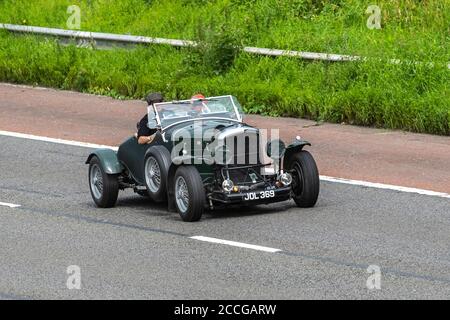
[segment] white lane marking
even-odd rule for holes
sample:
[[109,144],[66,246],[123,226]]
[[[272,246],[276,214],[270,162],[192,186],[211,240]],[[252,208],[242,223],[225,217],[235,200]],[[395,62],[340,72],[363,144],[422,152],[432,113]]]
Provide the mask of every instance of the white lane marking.
[[189,238],[193,239],[212,243],[228,245],[238,247],[250,249],[267,252],[274,253],[282,251],[283,250],[273,248],[255,245],[238,242],[231,241],[214,238],[207,237],[201,236],[194,236]]
[[450,194],[421,189],[407,187],[378,183],[368,182],[364,181],[354,180],[339,178],[324,176],[320,176],[320,179],[323,181],[345,184],[374,188],[381,189],[397,191],[408,193],[412,193],[430,196],[445,198],[450,198]]
[[73,146],[91,148],[106,148],[115,150],[119,149],[117,147],[95,144],[83,142],[69,140],[59,139],[47,137],[33,135],[20,133],[5,131],[1,131],[0,129],[0,135],[5,136],[17,138],[21,138],[26,139],[40,141],[53,143]]
[[11,208],[17,208],[22,206],[20,205],[8,203],[0,202],[0,206],[5,206]]
[[[444,198],[450,198],[450,194],[428,190],[401,186],[378,183],[356,180],[325,176],[320,176],[320,180],[336,183],[346,184],[365,187],[411,193]],[[5,136],[28,139],[67,145],[90,148],[106,148],[118,151],[118,147],[81,142],[68,140],[58,139],[46,137],[27,134],[5,131],[0,131],[0,135]]]

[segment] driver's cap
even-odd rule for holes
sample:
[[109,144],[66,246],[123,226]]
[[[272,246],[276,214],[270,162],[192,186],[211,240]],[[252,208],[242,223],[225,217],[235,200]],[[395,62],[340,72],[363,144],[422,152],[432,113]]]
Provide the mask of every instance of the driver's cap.
[[149,105],[156,103],[159,103],[164,101],[163,95],[161,93],[157,92],[158,93],[152,93],[147,96],[146,100]]

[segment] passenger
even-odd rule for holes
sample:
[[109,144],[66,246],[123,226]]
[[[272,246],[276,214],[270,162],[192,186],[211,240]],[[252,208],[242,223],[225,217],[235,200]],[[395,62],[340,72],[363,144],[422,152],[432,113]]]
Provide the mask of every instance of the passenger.
[[209,113],[210,111],[210,110],[207,105],[206,100],[204,101],[202,100],[206,99],[204,95],[202,94],[196,94],[191,97],[191,101],[194,106],[193,109],[198,112],[201,113]]
[[[141,144],[150,144],[153,140],[157,131],[157,128],[149,128],[148,125],[148,114],[144,114],[146,115],[142,118],[138,124],[137,129],[138,129],[137,134],[138,143]],[[152,93],[147,96],[146,100],[148,104],[148,105],[152,105],[156,103],[160,103],[165,101],[161,93]]]

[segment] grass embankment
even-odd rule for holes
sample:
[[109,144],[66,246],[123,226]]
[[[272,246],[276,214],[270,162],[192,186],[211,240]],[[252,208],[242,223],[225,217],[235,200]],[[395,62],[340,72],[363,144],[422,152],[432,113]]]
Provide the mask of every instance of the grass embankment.
[[[377,1],[382,10],[382,30],[367,30],[365,11],[368,5],[361,1],[334,1],[332,5],[319,1],[292,0],[288,1],[265,0],[243,1],[155,1],[135,0],[61,1],[18,1],[2,0],[0,4],[0,22],[66,28],[67,5],[78,4],[82,10],[82,29],[102,32],[127,33],[161,37],[204,40],[205,45],[195,50],[180,50],[163,46],[156,46],[129,51],[99,51],[72,47],[64,48],[53,42],[34,37],[16,37],[0,32],[0,80],[31,84],[125,97],[141,98],[149,91],[162,91],[170,98],[184,98],[199,90],[209,95],[232,93],[244,103],[247,112],[275,115],[288,115],[337,122],[343,122],[440,134],[450,134],[450,72],[446,66],[450,54],[449,35],[450,6],[448,1],[433,0],[418,4],[413,1]],[[260,57],[234,52],[233,45],[242,45],[361,55],[373,58],[365,62],[348,63],[308,62],[296,59]],[[422,64],[406,63],[396,65],[386,62],[392,58],[408,61],[422,61]]]

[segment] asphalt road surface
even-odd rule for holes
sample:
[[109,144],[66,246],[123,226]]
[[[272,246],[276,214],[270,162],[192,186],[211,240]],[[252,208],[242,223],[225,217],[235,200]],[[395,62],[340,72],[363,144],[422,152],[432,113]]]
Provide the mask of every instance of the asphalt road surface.
[[[309,299],[450,298],[450,200],[442,198],[326,182],[322,182],[320,200],[314,209],[297,209],[292,202],[246,209],[237,209],[206,213],[199,223],[183,223],[177,214],[167,212],[165,205],[157,205],[131,192],[121,192],[116,209],[99,209],[94,206],[89,193],[85,160],[91,149],[9,137],[0,137],[0,204],[0,260],[0,299],[91,299],[95,298],[108,299]],[[195,240],[192,236],[202,236],[280,249],[275,253]],[[369,290],[366,283],[371,274],[366,270],[371,264],[381,268],[381,288]],[[69,290],[67,268],[74,265],[81,269],[81,289]],[[17,203],[20,207],[6,206]]]

